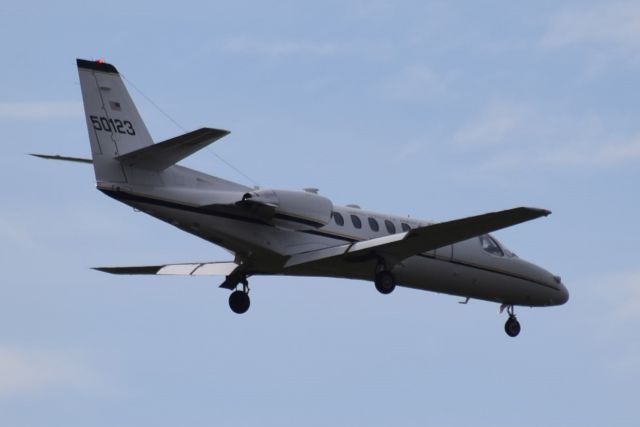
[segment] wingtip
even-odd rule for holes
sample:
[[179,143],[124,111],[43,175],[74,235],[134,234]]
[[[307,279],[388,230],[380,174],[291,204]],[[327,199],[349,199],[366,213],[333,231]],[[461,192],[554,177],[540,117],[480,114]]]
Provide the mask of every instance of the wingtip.
[[205,127],[200,129],[209,133],[220,135],[220,137],[224,137],[232,132],[226,129],[216,128]]
[[549,216],[552,212],[549,210],[541,208],[529,207],[524,207],[522,208],[530,211],[535,212],[540,216],[544,216],[545,217]]
[[552,212],[549,210],[541,208],[529,208],[538,211],[541,215],[545,217],[550,215]]
[[39,158],[49,160],[57,160],[73,162],[90,164],[94,163],[92,159],[76,157],[65,156],[57,155],[53,155],[33,153],[27,153],[28,155]]

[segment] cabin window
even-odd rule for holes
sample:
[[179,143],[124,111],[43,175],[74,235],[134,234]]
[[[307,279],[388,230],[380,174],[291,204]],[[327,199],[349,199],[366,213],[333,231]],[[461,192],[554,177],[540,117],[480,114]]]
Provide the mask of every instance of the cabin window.
[[486,252],[487,252],[493,255],[500,256],[504,256],[504,253],[497,242],[491,236],[487,235],[478,236],[482,247]]
[[333,212],[332,215],[334,220],[337,225],[342,226],[344,225],[344,220],[343,216],[339,213],[337,212]]
[[379,225],[376,219],[371,217],[369,217],[368,220],[369,225],[372,231],[378,232],[379,230]]
[[396,233],[396,229],[394,224],[389,220],[385,220],[385,225],[387,230],[389,234],[394,234]]
[[361,229],[362,225],[362,223],[360,219],[357,215],[353,215],[352,213],[351,218],[351,219],[353,226],[357,229]]
[[401,227],[404,232],[407,232],[411,230],[411,226],[410,228],[409,224],[403,222],[402,224],[401,222]]

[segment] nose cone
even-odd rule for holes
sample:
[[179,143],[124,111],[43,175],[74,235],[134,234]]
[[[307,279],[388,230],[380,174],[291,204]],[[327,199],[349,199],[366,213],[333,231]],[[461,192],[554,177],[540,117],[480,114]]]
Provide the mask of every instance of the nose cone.
[[567,288],[561,283],[559,283],[559,295],[557,301],[558,305],[561,305],[566,303],[569,299],[569,292]]
[[557,289],[552,299],[554,305],[562,305],[566,303],[569,299],[569,294],[568,290],[564,285],[560,277],[556,275],[552,275],[553,279],[555,283]]
[[514,272],[530,279],[531,285],[528,290],[526,296],[528,303],[522,305],[541,306],[556,306],[565,304],[569,299],[569,292],[562,282],[561,277],[553,274],[547,270],[530,262],[520,259],[514,260]]

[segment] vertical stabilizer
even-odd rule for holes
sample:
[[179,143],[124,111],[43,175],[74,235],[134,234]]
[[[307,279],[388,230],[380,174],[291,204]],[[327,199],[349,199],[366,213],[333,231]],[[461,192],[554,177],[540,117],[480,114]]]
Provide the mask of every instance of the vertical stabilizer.
[[97,182],[127,182],[127,174],[125,169],[117,157],[153,144],[151,137],[134,104],[118,72],[114,66],[100,61],[90,61],[78,59],[77,63],[86,119],[91,146],[92,155],[96,178]]

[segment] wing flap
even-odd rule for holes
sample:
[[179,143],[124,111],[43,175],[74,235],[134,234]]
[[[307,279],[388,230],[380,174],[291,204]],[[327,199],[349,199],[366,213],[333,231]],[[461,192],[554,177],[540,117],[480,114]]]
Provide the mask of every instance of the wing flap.
[[96,267],[92,269],[112,274],[127,275],[170,275],[193,276],[225,276],[230,274],[239,266],[234,262],[210,262],[208,263],[192,263],[170,264],[151,266],[104,267]]
[[157,171],[161,171],[177,163],[187,157],[230,133],[226,130],[209,128],[203,128],[184,134],[156,144],[150,145],[134,151],[119,156],[116,158],[128,166]]
[[286,262],[284,267],[286,268],[321,260],[343,256],[353,244],[348,244],[308,252],[292,255]]

